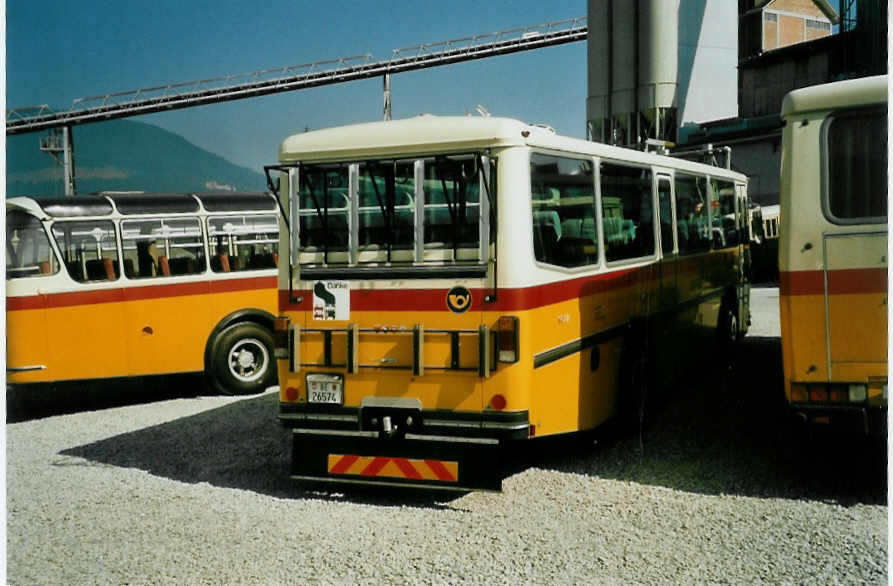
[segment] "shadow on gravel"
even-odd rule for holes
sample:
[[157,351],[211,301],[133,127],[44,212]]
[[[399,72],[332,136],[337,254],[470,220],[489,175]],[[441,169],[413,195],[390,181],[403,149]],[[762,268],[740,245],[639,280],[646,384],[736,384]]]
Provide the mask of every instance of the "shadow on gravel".
[[86,459],[91,463],[142,470],[154,475],[190,484],[205,483],[220,487],[250,491],[280,498],[306,498],[382,505],[436,507],[462,493],[402,490],[385,487],[363,487],[334,488],[330,485],[300,483],[288,477],[291,452],[291,433],[278,423],[278,393],[271,392],[235,402],[190,416],[63,451],[61,455]]
[[848,505],[861,503],[886,504],[886,445],[866,439],[840,436],[809,436],[786,416],[782,387],[780,339],[776,337],[750,337],[743,340],[733,369],[710,368],[701,379],[673,392],[651,415],[642,434],[602,433],[583,442],[580,438],[546,441],[527,457],[525,465],[713,495],[726,494],[757,497],[826,500]]
[[7,424],[66,414],[190,397],[208,394],[203,378],[198,374],[172,375],[97,383],[61,383],[23,387],[7,387],[6,398]]

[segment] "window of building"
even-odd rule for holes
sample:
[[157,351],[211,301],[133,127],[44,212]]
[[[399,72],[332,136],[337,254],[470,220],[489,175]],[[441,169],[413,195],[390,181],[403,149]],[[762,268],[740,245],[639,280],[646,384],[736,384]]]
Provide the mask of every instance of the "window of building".
[[847,223],[886,221],[887,211],[887,113],[882,108],[838,115],[830,118],[825,127],[825,151],[824,164],[826,211],[832,220]]
[[652,175],[650,169],[606,163],[600,163],[601,200],[605,255],[608,262],[654,255],[655,247],[652,195]]
[[78,282],[105,281],[117,280],[120,274],[118,261],[117,240],[114,224],[109,221],[68,221],[54,223],[52,229],[53,235],[62,254],[64,263],[72,279]]
[[592,161],[546,155],[533,153],[530,162],[534,253],[537,261],[568,268],[595,264],[599,261],[595,217],[595,195]]
[[123,221],[121,225],[123,262],[125,275],[130,278],[166,277],[202,273],[206,268],[205,251],[199,218],[166,218]]
[[6,261],[7,279],[48,275],[57,273],[59,269],[59,264],[53,251],[48,237],[40,221],[32,215],[16,210],[7,211],[6,222]]
[[806,28],[824,31],[831,31],[831,24],[828,22],[812,19],[806,19]]

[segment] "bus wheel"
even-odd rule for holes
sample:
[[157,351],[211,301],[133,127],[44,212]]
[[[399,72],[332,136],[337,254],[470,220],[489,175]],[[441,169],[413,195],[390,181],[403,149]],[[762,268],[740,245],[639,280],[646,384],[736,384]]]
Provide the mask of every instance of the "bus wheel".
[[274,360],[272,336],[266,329],[254,323],[239,323],[228,328],[221,333],[215,343],[210,367],[212,383],[217,390],[225,394],[252,394],[262,392],[269,386],[275,383],[276,374]]
[[717,328],[718,348],[722,362],[725,366],[732,367],[737,345],[740,338],[737,315],[733,309],[726,302],[721,309]]

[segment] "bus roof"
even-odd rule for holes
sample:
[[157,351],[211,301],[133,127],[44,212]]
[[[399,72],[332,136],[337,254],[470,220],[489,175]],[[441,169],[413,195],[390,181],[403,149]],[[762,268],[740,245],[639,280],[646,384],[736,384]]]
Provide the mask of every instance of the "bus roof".
[[164,193],[122,192],[109,192],[95,195],[39,197],[17,197],[8,199],[6,204],[26,209],[41,217],[67,218],[111,215],[116,210],[123,215],[178,213],[198,212],[199,208],[199,200],[206,211],[212,212],[276,210],[278,205],[272,195],[265,192]]
[[795,114],[823,110],[832,110],[845,107],[856,107],[887,103],[888,77],[884,75],[835,82],[808,87],[792,91],[785,96],[782,105],[781,114],[783,118]]
[[497,117],[420,115],[412,118],[364,123],[318,130],[292,135],[285,139],[280,146],[279,159],[281,163],[362,160],[367,158],[384,157],[419,156],[514,146],[528,146],[613,159],[646,165],[654,165],[746,180],[743,175],[726,169],[676,158],[559,135],[547,126],[527,124],[517,120]]

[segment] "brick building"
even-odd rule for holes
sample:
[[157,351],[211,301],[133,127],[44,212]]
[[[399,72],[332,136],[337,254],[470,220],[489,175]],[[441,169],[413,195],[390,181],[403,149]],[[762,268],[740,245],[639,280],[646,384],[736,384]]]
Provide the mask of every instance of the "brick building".
[[827,0],[739,0],[739,60],[764,52],[799,43],[815,40],[832,34],[832,25],[838,24],[838,15]]

